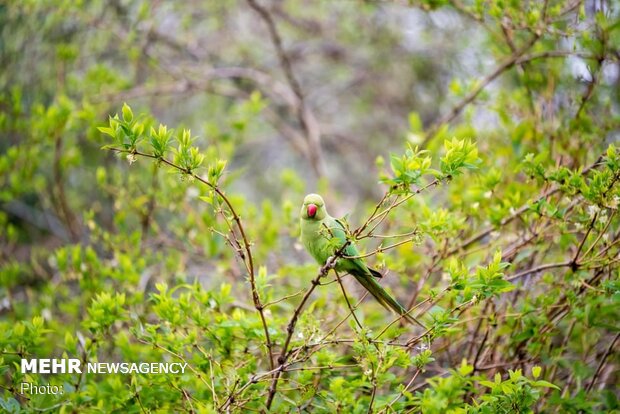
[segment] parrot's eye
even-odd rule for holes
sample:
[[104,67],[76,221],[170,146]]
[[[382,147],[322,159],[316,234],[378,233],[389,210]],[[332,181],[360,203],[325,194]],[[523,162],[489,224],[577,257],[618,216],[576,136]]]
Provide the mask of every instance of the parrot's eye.
[[307,213],[308,217],[313,218],[316,214],[317,210],[317,206],[314,204],[309,204],[307,207]]

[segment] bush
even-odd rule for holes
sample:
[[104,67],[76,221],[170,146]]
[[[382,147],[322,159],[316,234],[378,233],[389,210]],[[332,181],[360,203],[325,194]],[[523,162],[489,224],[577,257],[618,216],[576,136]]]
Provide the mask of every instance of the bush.
[[[620,267],[620,185],[618,63],[620,36],[617,7],[609,2],[423,2],[419,4],[287,1],[283,3],[247,2],[184,3],[23,1],[0,6],[3,62],[0,129],[5,137],[0,145],[0,407],[7,412],[412,412],[437,413],[618,412]],[[423,326],[409,324],[382,308],[354,279],[332,271],[335,262],[346,259],[341,248],[329,263],[315,264],[299,242],[299,208],[306,192],[322,193],[332,214],[343,217],[348,242],[357,244],[362,259],[383,273],[381,282]],[[86,362],[187,363],[184,373],[22,373],[22,358],[75,358]],[[63,394],[23,392],[22,383],[63,387]]]

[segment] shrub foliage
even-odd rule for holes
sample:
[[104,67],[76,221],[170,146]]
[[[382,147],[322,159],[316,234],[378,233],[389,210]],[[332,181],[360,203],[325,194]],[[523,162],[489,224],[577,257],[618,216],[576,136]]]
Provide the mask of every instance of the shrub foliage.
[[[0,407],[7,412],[408,412],[441,413],[613,412],[620,410],[617,391],[620,341],[620,183],[618,63],[620,36],[619,12],[614,2],[544,1],[537,2],[443,1],[358,3],[249,0],[203,3],[25,1],[0,5],[3,42],[0,109],[0,212]],[[341,253],[320,267],[299,246],[299,208],[305,192],[322,192],[332,214],[345,215],[348,242],[357,244],[364,259],[385,274],[381,281],[426,328],[406,324],[370,298],[352,278],[331,272]],[[84,362],[186,362],[185,374],[21,374],[22,358],[77,358]],[[64,394],[24,394],[19,387],[23,383],[63,385]]]

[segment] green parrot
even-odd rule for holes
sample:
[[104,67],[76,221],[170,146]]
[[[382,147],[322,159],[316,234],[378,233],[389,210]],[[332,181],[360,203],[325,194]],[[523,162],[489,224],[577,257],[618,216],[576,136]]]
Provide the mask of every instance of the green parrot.
[[[302,244],[310,254],[320,265],[324,265],[346,242],[345,228],[341,221],[330,216],[327,212],[323,198],[317,194],[308,194],[304,199],[300,214]],[[421,323],[411,316],[407,314],[407,310],[378,283],[374,278],[381,278],[382,274],[375,270],[368,267],[361,258],[341,258],[337,260],[335,267],[336,272],[345,272],[353,275],[358,282],[375,297],[378,302],[387,309],[393,311],[408,321],[424,327]],[[343,256],[360,256],[357,248],[351,242],[343,252]],[[329,241],[335,236],[341,243],[334,244]]]

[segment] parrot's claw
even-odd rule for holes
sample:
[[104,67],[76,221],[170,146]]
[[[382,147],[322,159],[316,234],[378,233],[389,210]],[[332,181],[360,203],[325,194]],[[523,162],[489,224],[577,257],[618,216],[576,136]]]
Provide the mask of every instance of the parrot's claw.
[[324,265],[320,268],[320,272],[322,275],[326,275],[329,271],[330,270],[334,268],[337,261],[337,257],[335,256],[329,256]]

